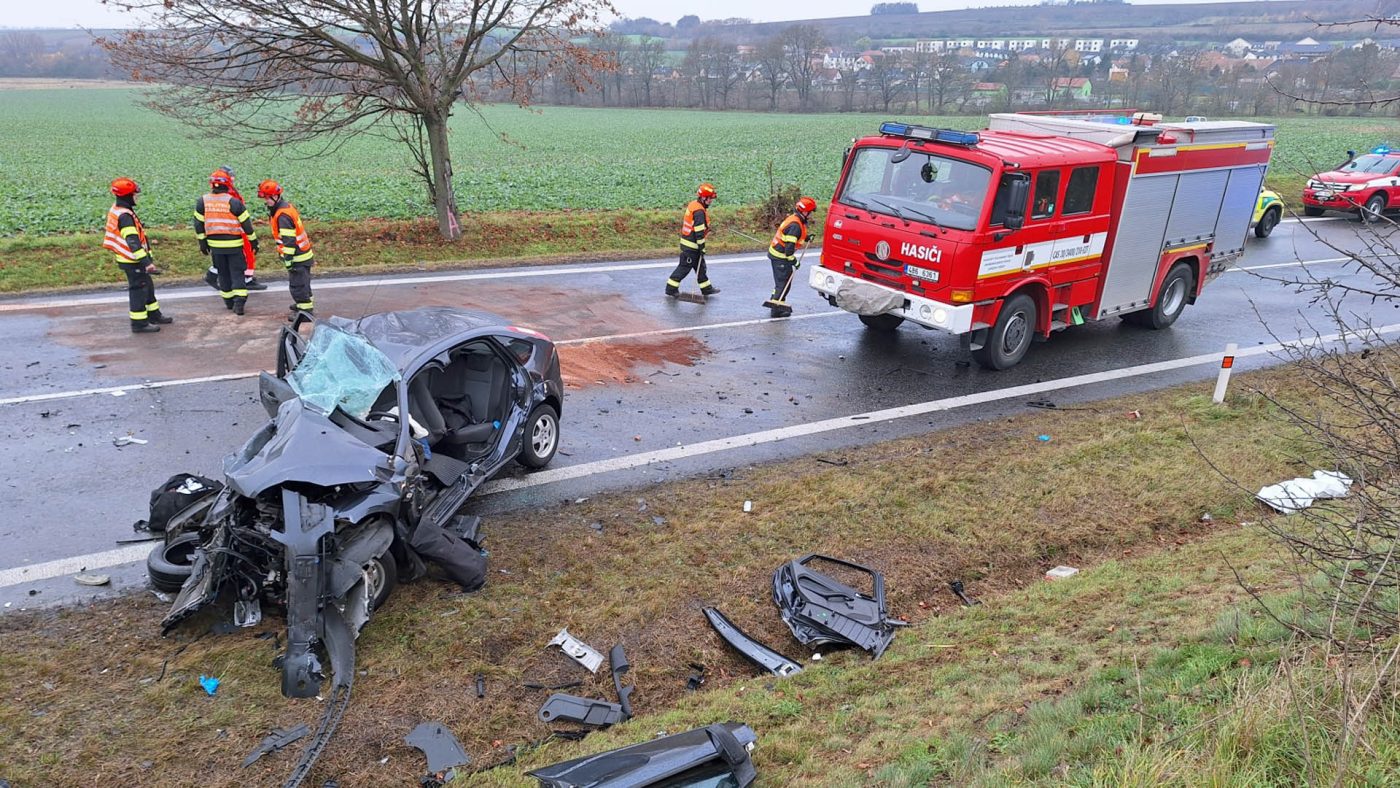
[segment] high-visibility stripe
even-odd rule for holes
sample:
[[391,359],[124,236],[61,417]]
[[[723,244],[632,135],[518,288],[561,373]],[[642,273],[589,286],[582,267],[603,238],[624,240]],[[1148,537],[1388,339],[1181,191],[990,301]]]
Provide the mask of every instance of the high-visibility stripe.
[[296,308],[304,310],[309,310],[314,308],[313,302],[309,300],[305,302],[300,302],[296,303]]
[[129,314],[130,319],[136,321],[144,321],[148,319],[148,313],[145,311],[140,312],[130,311]]
[[148,312],[158,311],[160,310],[160,306],[158,301],[154,301],[146,305],[146,307]]
[[692,249],[700,250],[700,245],[695,242],[682,238],[680,242],[681,246]]
[[242,246],[243,222],[248,220],[247,210],[243,212],[241,217],[235,217],[231,210],[231,196],[227,194],[206,194],[203,198],[204,211],[202,216],[196,209],[195,217],[204,224],[204,232],[208,235],[220,235],[239,236],[238,246]]
[[218,248],[222,249],[226,248],[241,249],[243,246],[243,241],[241,238],[237,239],[223,239],[207,238],[204,239],[211,248]]

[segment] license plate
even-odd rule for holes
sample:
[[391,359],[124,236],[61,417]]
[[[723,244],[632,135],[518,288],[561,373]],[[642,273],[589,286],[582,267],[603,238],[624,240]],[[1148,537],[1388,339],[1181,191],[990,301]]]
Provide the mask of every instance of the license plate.
[[1329,190],[1320,189],[1314,191],[1314,197],[1320,200],[1325,200],[1330,199],[1334,196],[1333,192]]
[[935,282],[939,281],[939,273],[933,270],[907,264],[905,270],[907,275]]

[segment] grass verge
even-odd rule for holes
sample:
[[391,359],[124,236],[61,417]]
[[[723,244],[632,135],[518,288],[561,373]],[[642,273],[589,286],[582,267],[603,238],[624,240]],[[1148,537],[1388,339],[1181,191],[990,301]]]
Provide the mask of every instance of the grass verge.
[[[313,778],[352,784],[404,784],[423,772],[422,757],[402,744],[403,735],[424,719],[446,722],[482,767],[520,752],[520,764],[469,776],[463,784],[525,784],[524,769],[720,719],[745,720],[761,734],[756,760],[765,783],[849,785],[1084,778],[1152,754],[1144,749],[1073,748],[1047,737],[1074,706],[1055,711],[1054,702],[1110,686],[1125,664],[1153,666],[1163,650],[1190,649],[1221,612],[1244,598],[1225,565],[1225,556],[1260,588],[1280,587],[1281,560],[1258,533],[1236,523],[1261,516],[1248,491],[1306,469],[1296,457],[1302,446],[1251,386],[1290,399],[1307,396],[1298,375],[1285,369],[1242,376],[1227,406],[1214,406],[1194,386],[1101,402],[1082,410],[1044,411],[880,444],[832,457],[799,460],[490,518],[491,580],[482,592],[462,597],[435,580],[401,588],[358,641],[359,673],[349,713]],[[278,621],[230,636],[203,635],[190,627],[163,641],[156,633],[163,606],[146,594],[100,604],[0,618],[0,770],[18,785],[62,784],[70,774],[101,784],[262,784],[280,779],[296,754],[269,756],[245,772],[236,765],[270,728],[315,721],[320,705],[281,699],[271,661]],[[885,571],[893,612],[914,623],[879,662],[837,651],[789,681],[762,677],[711,635],[698,608],[715,603],[748,632],[805,663],[808,652],[791,640],[768,600],[769,574],[781,562],[809,551],[832,553]],[[533,715],[547,693],[520,687],[523,680],[587,679],[577,695],[611,697],[610,680],[583,674],[545,644],[562,625],[602,650],[621,641],[632,661],[638,719],[577,743],[534,745],[550,732]],[[957,607],[945,584],[957,577],[987,603],[973,610]],[[1040,574],[1057,563],[1095,568],[1063,584],[1045,584]],[[685,692],[691,661],[709,666],[705,691]],[[224,685],[211,699],[194,682],[200,674],[221,676]],[[1239,487],[1211,473],[1197,446],[1238,480]],[[487,698],[475,698],[472,676],[486,677]],[[1079,706],[1122,716],[1122,707]]]
[[[440,239],[434,221],[370,219],[352,222],[308,223],[308,232],[316,248],[316,276],[350,273],[402,272],[447,267],[470,268],[668,256],[678,252],[679,211],[635,209],[631,210],[467,213],[462,216],[463,237],[453,243]],[[123,277],[101,244],[101,233],[0,238],[0,293],[50,291],[108,286],[125,288]],[[190,228],[151,228],[148,232],[155,259],[164,272],[156,286],[200,281],[210,261],[200,254]],[[731,228],[765,241],[773,230],[753,220],[753,208],[716,208],[715,233],[708,250],[713,254],[760,249],[758,244],[727,231]],[[262,244],[259,259],[260,278],[279,279],[286,275],[259,213],[258,232]]]

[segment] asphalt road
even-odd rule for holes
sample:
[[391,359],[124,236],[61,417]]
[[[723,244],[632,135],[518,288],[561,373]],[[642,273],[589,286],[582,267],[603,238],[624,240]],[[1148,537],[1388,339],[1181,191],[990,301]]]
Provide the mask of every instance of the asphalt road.
[[[1225,343],[1239,343],[1243,369],[1279,362],[1271,343],[1333,331],[1300,293],[1266,278],[1311,272],[1346,277],[1338,253],[1312,234],[1343,248],[1360,248],[1355,224],[1344,219],[1283,223],[1268,240],[1252,241],[1240,267],[1216,280],[1170,331],[1152,332],[1109,320],[1067,330],[1036,346],[1020,366],[997,374],[966,365],[957,338],[908,326],[889,336],[866,330],[855,317],[831,308],[803,285],[795,288],[793,319],[771,321],[760,305],[772,282],[762,256],[744,255],[711,260],[711,278],[724,292],[703,305],[672,301],[660,295],[671,260],[345,279],[316,281],[317,312],[352,315],[435,303],[484,308],[550,334],[562,347],[568,389],[561,454],[545,473],[511,475],[488,486],[472,507],[486,514],[813,452],[847,453],[868,442],[1021,411],[1028,400],[1080,401],[1214,377]],[[177,321],[155,336],[133,336],[126,329],[125,296],[114,280],[112,292],[0,300],[0,412],[7,451],[0,457],[5,516],[0,521],[0,604],[11,610],[113,592],[145,582],[143,566],[130,560],[145,548],[116,545],[146,513],[150,489],[178,471],[218,476],[222,460],[265,421],[252,375],[273,364],[273,340],[289,301],[281,281],[251,299],[247,317],[236,318],[208,288],[157,288],[162,305]],[[69,573],[96,567],[114,580],[98,592],[75,584]],[[118,447],[113,440],[128,434],[148,442]],[[1399,313],[1375,315],[1377,323],[1400,322]]]

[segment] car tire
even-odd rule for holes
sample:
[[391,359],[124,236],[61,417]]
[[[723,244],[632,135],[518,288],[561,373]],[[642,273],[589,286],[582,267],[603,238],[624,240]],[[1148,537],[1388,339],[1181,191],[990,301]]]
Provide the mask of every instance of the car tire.
[[1163,281],[1152,308],[1129,314],[1124,318],[1129,322],[1155,330],[1165,329],[1173,324],[1180,316],[1189,300],[1194,280],[1190,267],[1185,263],[1179,262],[1172,267]]
[[392,553],[387,552],[378,558],[372,560],[364,567],[368,576],[367,580],[370,584],[370,611],[378,610],[387,600],[397,586],[397,563]]
[[553,458],[558,449],[560,436],[560,426],[558,414],[554,407],[548,404],[540,404],[531,413],[524,426],[523,445],[516,461],[527,468],[538,469],[545,467]]
[[1281,208],[1277,207],[1271,207],[1264,212],[1259,221],[1254,228],[1254,234],[1259,238],[1267,238],[1281,221]]
[[994,370],[1002,370],[1012,367],[1022,360],[1031,346],[1036,331],[1037,311],[1035,301],[1026,293],[1019,293],[1004,301],[995,325],[991,329],[983,347],[972,352],[974,360],[982,367]]
[[1360,210],[1360,218],[1365,222],[1370,223],[1378,221],[1382,218],[1386,205],[1386,199],[1382,194],[1378,193],[1371,196],[1366,202]]
[[876,331],[885,332],[890,332],[894,331],[904,322],[905,318],[899,315],[886,313],[878,315],[859,315],[860,321],[868,328]]
[[201,541],[199,533],[190,532],[178,535],[167,543],[163,542],[154,547],[147,559],[147,571],[152,586],[158,591],[170,593],[178,592],[191,575],[194,551]]
[[1319,207],[1309,206],[1304,206],[1304,213],[1306,217],[1317,217],[1321,216],[1325,213],[1325,209]]

